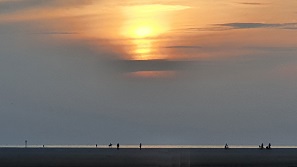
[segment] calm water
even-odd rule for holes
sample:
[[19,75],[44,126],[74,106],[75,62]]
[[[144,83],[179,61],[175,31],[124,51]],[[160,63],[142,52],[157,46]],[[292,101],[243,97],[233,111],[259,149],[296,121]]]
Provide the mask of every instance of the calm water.
[[[142,148],[224,148],[224,145],[144,145],[143,143]],[[96,145],[44,145],[45,148],[96,148]],[[230,148],[258,148],[258,146],[256,145],[229,145]],[[25,146],[23,145],[0,145],[0,149],[1,147],[4,148],[21,148]],[[120,148],[139,148],[139,145],[120,145]],[[274,146],[272,145],[273,148],[297,148],[297,146]],[[44,146],[42,145],[29,145],[26,147],[31,148],[41,148]],[[109,146],[107,145],[98,145],[97,148],[109,148]],[[111,147],[116,148],[116,144]]]

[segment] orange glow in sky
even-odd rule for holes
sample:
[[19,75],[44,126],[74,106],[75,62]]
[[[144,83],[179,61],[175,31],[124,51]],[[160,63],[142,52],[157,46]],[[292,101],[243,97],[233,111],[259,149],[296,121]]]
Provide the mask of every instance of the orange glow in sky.
[[[188,0],[183,1],[179,0],[173,2],[168,0],[162,1],[162,4],[150,1],[140,1],[128,0],[121,3],[111,0],[103,0],[90,3],[81,1],[76,3],[67,4],[66,1],[56,1],[51,3],[43,2],[49,6],[42,5],[6,13],[2,11],[0,18],[0,24],[29,22],[22,27],[22,32],[35,34],[41,33],[50,34],[51,37],[82,41],[89,43],[92,48],[99,51],[103,49],[117,53],[118,58],[132,60],[172,59],[187,60],[198,60],[210,58],[221,58],[225,56],[241,55],[256,51],[249,49],[255,46],[261,46],[265,47],[274,46],[280,46],[295,47],[297,40],[293,37],[297,35],[296,30],[296,9],[297,1],[289,0],[285,3],[275,0],[271,1],[267,0],[262,0],[256,3],[248,3],[241,1],[224,0],[220,1]],[[28,26],[34,23],[39,23],[34,26]]]
[[135,48],[130,51],[131,55],[129,59],[138,60],[161,59],[165,58],[160,55],[152,53],[152,50],[156,50],[156,46],[151,38],[156,38],[169,32],[171,23],[171,19],[168,16],[170,12],[175,11],[184,10],[190,7],[185,6],[173,5],[162,5],[156,4],[154,5],[143,5],[131,6],[123,8],[123,12],[126,20],[122,26],[121,33],[123,37],[131,39],[132,48]]

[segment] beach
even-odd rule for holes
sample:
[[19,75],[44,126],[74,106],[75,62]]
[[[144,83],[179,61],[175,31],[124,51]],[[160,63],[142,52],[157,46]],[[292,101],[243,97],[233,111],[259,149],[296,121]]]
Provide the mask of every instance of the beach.
[[37,148],[0,148],[0,166],[7,167],[79,167],[144,167],[179,167],[222,166],[287,166],[297,166],[297,149],[293,148],[277,148],[268,150],[264,149],[262,150],[255,148],[236,148],[232,149],[210,148],[161,148],[145,149],[123,148],[118,150],[114,148]]

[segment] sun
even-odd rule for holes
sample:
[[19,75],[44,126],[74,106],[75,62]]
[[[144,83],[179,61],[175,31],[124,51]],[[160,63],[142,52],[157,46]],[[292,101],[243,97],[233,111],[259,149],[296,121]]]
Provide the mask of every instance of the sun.
[[166,32],[166,27],[164,24],[157,22],[154,20],[142,20],[140,21],[132,21],[130,22],[124,26],[123,27],[121,33],[124,37],[140,39],[140,38],[155,37],[156,37],[165,32]]
[[147,37],[153,34],[153,30],[152,27],[144,26],[139,26],[141,27],[137,27],[135,30],[135,35],[138,37],[142,38]]
[[139,5],[137,6],[131,6],[123,8],[123,13],[126,18],[121,27],[119,33],[125,39],[125,45],[127,49],[128,56],[127,57],[128,59],[139,60],[162,59],[163,57],[158,52],[157,42],[159,37],[170,31],[170,24],[167,17],[166,11],[171,10],[169,6],[159,5]]

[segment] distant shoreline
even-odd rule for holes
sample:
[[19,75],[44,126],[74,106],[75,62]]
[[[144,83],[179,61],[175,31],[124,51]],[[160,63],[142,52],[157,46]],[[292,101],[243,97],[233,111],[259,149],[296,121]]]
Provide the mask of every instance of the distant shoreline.
[[[26,147],[31,148],[75,148],[108,148],[110,147],[106,144],[107,145],[98,144],[97,147],[96,146],[95,144],[83,145],[50,145],[43,144],[45,145],[29,145]],[[224,148],[224,145],[146,145],[144,144],[143,143],[142,148],[185,148],[189,149],[194,148]],[[259,148],[259,146],[257,145],[229,145],[229,148]],[[25,145],[0,145],[0,148],[25,148]],[[139,148],[139,145],[120,145],[121,148]],[[296,148],[297,150],[297,146],[284,146],[274,145],[271,147],[276,148]],[[116,145],[113,145],[112,148],[116,148]]]
[[168,167],[171,166],[182,166],[186,167],[205,166],[297,166],[297,148],[272,148],[271,150],[252,148],[232,148],[228,149],[218,148],[144,148],[141,150],[138,148],[121,148],[118,150],[115,148],[47,148],[0,148],[0,165],[7,167],[27,166],[34,167],[96,167],[100,166],[107,167],[127,167],[156,166]]

